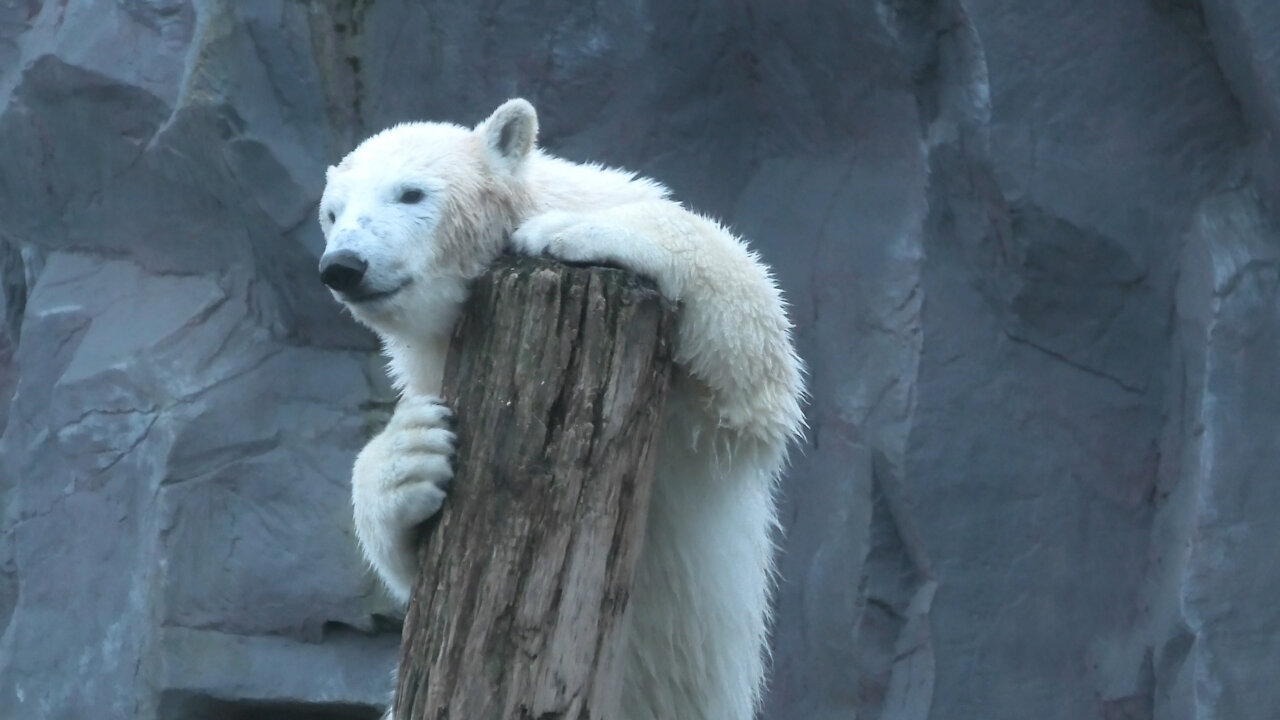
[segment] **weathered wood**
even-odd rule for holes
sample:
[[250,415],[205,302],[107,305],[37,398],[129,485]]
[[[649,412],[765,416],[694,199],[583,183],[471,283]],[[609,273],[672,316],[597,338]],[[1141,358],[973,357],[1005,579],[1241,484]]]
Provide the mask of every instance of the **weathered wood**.
[[457,472],[450,497],[418,553],[422,570],[406,616],[394,717],[403,720],[605,720],[616,699],[619,631],[642,538],[670,372],[671,308],[651,287],[616,269],[568,267],[543,261],[505,259],[476,283],[453,341],[445,375],[444,397],[457,413]]

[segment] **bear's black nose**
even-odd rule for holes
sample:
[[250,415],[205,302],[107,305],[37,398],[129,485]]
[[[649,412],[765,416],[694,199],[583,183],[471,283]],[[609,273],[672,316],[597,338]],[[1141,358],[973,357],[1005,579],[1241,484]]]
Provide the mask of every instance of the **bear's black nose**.
[[330,288],[339,292],[349,292],[359,287],[362,281],[368,266],[367,262],[355,253],[349,250],[340,250],[322,255],[319,267],[321,281]]

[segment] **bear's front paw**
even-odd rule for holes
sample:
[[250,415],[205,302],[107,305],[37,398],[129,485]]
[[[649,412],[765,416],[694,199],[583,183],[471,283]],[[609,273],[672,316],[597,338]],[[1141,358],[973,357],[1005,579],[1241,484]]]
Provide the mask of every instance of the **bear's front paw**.
[[568,263],[628,265],[629,247],[628,234],[624,229],[614,227],[590,215],[560,211],[551,211],[531,218],[516,229],[511,238],[512,249],[520,254],[551,257]]
[[521,224],[513,233],[510,239],[511,249],[518,254],[534,257],[551,255],[550,247],[559,227],[570,222],[574,215],[558,211],[554,211],[536,216]]
[[434,397],[403,397],[399,403],[387,427],[367,445],[357,458],[353,472],[353,502],[357,534],[367,558],[397,595],[407,595],[408,584],[412,579],[415,529],[440,510],[453,475],[452,463],[455,439],[452,429],[452,412]]
[[364,476],[370,485],[367,489],[381,496],[379,503],[391,522],[403,529],[417,525],[438,511],[453,476],[452,466],[455,438],[452,429],[452,411],[433,397],[404,397],[398,404],[393,416],[380,437],[382,441],[380,467]]

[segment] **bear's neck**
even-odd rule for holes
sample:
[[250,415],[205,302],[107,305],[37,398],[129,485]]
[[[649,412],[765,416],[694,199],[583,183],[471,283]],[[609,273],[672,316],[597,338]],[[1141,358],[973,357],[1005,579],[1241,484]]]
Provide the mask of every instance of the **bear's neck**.
[[402,291],[407,296],[404,306],[414,308],[413,312],[403,310],[368,324],[379,336],[388,365],[387,371],[394,387],[401,392],[416,395],[439,395],[450,339],[468,294],[466,279],[450,274],[441,276],[426,277]]
[[409,342],[394,338],[383,338],[383,351],[388,360],[388,373],[394,387],[403,394],[419,396],[440,396],[444,367],[449,347],[449,336],[442,336]]

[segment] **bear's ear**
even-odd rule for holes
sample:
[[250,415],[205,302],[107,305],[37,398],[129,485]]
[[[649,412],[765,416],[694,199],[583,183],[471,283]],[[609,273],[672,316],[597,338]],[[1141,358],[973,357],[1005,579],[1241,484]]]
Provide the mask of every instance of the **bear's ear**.
[[497,108],[487,119],[477,126],[476,131],[481,136],[491,162],[497,166],[513,172],[530,152],[534,145],[538,128],[536,112],[531,104],[523,99],[517,98],[508,101]]

